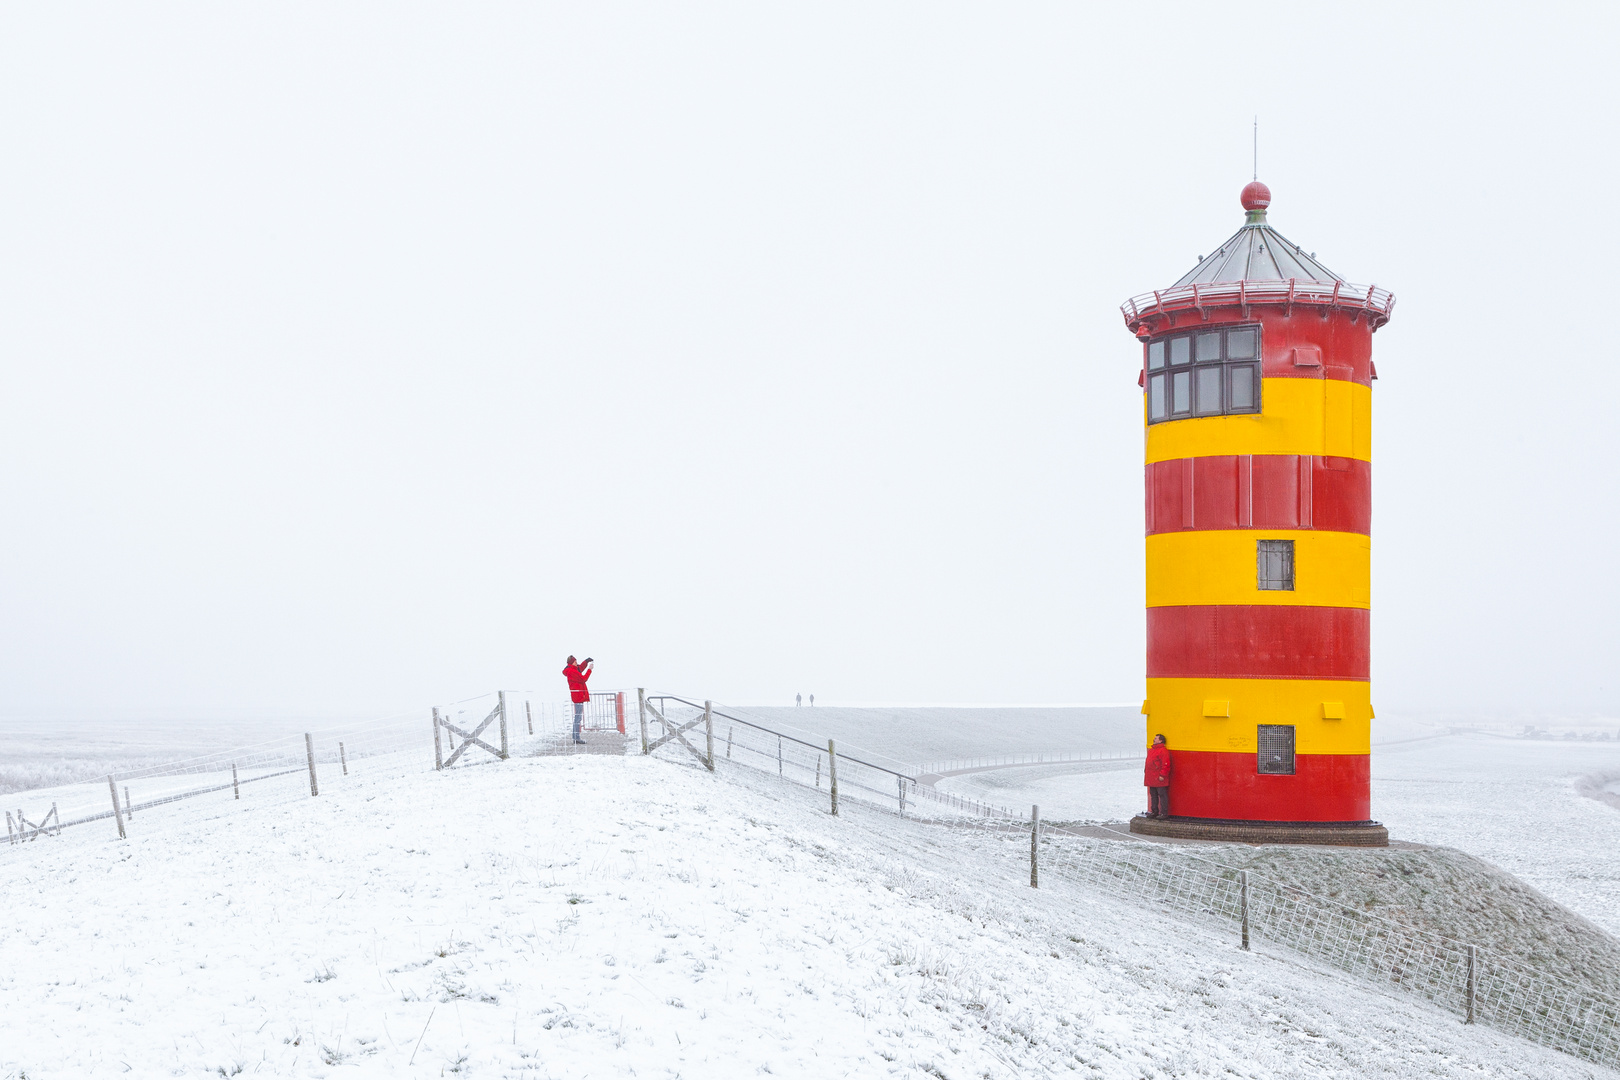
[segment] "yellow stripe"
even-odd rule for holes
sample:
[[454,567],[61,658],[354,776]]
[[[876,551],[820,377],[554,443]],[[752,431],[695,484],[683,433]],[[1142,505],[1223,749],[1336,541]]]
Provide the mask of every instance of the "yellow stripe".
[[1262,413],[1168,421],[1146,427],[1146,463],[1203,456],[1259,454],[1325,455],[1371,461],[1371,388],[1346,380],[1275,378],[1262,380]]
[[[1147,736],[1163,732],[1171,749],[1255,754],[1257,750],[1257,727],[1261,724],[1294,725],[1296,754],[1367,754],[1370,750],[1370,684],[1365,681],[1228,679],[1148,679],[1147,684],[1148,703]],[[1206,717],[1206,702],[1229,703],[1230,717]],[[1341,706],[1345,719],[1324,719],[1324,704]]]
[[[1274,605],[1370,608],[1370,539],[1362,534],[1309,530],[1191,530],[1153,535],[1146,538],[1147,606],[1216,605]],[[1257,541],[1263,539],[1294,540],[1295,588],[1291,591],[1258,589]]]

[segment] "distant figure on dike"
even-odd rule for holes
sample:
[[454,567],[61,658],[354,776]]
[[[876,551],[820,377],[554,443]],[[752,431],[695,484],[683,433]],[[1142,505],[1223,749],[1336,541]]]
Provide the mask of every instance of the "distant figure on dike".
[[582,745],[585,741],[581,734],[585,704],[589,701],[588,681],[593,671],[594,659],[587,657],[583,663],[578,662],[574,656],[569,655],[563,674],[567,680],[574,709],[573,742]]
[[815,699],[813,693],[809,695],[809,706],[813,707]]
[[1156,734],[1152,745],[1147,753],[1144,770],[1144,782],[1148,789],[1149,799],[1148,817],[1163,820],[1170,816],[1168,791],[1172,767],[1171,757],[1167,745],[1166,737],[1162,734]]
[[795,701],[796,707],[800,707],[803,703],[803,699],[802,694],[796,693],[795,697]]

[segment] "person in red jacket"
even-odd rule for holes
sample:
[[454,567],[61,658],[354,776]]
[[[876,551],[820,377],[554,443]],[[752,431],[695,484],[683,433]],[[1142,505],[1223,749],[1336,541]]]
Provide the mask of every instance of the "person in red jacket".
[[1169,787],[1172,768],[1172,762],[1165,735],[1156,733],[1152,746],[1147,753],[1144,771],[1144,781],[1149,793],[1149,817],[1159,819],[1169,818]]
[[585,703],[589,702],[590,696],[587,684],[593,670],[594,659],[588,658],[582,663],[578,662],[574,656],[569,655],[563,674],[567,680],[574,709],[573,742],[581,744],[585,742],[581,734]]

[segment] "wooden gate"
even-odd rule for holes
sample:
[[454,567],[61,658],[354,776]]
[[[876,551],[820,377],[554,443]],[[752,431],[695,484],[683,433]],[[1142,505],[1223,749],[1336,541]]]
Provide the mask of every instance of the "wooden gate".
[[50,835],[53,818],[55,822],[55,834],[60,835],[61,823],[56,804],[53,802],[51,809],[44,815],[39,823],[34,823],[27,820],[20,809],[16,812],[15,823],[11,811],[6,812],[9,844],[17,844],[35,840],[43,833]]
[[[509,756],[506,711],[506,692],[500,691],[495,708],[469,733],[442,716],[438,707],[433,708],[434,743],[435,749],[435,769],[440,770],[454,764],[470,746],[478,746],[499,759],[506,760]],[[479,737],[497,719],[499,723],[499,738],[500,744],[498,749]],[[448,732],[463,739],[458,747],[452,738],[453,751],[447,759],[443,755],[442,732]]]
[[[665,717],[662,712],[645,697],[644,691],[638,691],[638,706],[641,711],[641,731],[643,754],[648,754],[672,740],[677,740],[711,772],[715,769],[712,701],[705,701],[703,713],[683,725],[677,725]],[[705,728],[706,753],[698,751],[685,737],[685,733],[700,724]],[[648,741],[646,716],[650,713],[666,732],[656,740]],[[664,699],[667,708],[668,699]]]

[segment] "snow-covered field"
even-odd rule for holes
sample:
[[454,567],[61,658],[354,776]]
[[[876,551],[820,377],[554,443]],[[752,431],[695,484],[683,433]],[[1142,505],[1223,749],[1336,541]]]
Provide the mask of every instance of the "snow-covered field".
[[368,768],[325,783],[320,799],[196,802],[153,810],[129,841],[39,848],[6,866],[0,941],[0,1077],[160,1076],[840,1076],[989,1077],[1610,1076],[1607,1072],[1413,1003],[1091,895],[1051,878],[1029,890],[1024,838],[902,820],[852,804],[832,819],[819,793],[725,765],[717,777],[677,761],[634,757],[525,759],[442,773]]
[[311,728],[310,720],[257,720],[249,722],[218,719],[148,720],[78,719],[45,721],[0,720],[0,795],[76,783],[86,778],[131,770],[298,734]]
[[1620,936],[1620,809],[1579,793],[1580,778],[1596,772],[1620,773],[1620,744],[1559,742],[1477,735],[1462,735],[1382,747],[1373,758],[1373,811],[1401,839],[1457,847],[1503,868],[1612,933]]

